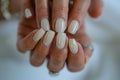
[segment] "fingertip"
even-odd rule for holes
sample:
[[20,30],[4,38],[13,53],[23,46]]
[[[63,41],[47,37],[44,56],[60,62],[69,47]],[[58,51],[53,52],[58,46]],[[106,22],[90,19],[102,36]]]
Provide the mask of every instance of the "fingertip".
[[98,10],[97,8],[97,10],[93,9],[89,9],[89,15],[93,18],[97,18],[101,16],[102,14],[102,10]]
[[38,61],[34,59],[34,60],[30,58],[30,64],[35,67],[38,67],[42,65],[44,63],[42,62],[38,62]]
[[102,15],[103,7],[103,1],[101,0],[93,0],[91,3],[90,7],[88,11],[90,16],[94,18],[97,18]]

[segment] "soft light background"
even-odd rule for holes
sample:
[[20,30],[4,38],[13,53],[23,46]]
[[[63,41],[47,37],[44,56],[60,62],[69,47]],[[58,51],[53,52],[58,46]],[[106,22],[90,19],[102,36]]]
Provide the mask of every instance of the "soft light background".
[[92,19],[89,17],[87,17],[87,23],[86,21],[87,28],[87,32],[92,39],[94,43],[95,50],[93,54],[93,55],[83,71],[78,73],[71,73],[65,68],[61,71],[59,76],[55,77],[49,75],[46,67],[46,63],[44,64],[40,67],[36,68],[37,67],[32,67],[29,63],[29,54],[20,54],[16,49],[16,37],[18,21],[16,20],[14,20],[6,22],[0,22],[0,80],[120,80],[120,0],[104,0],[104,11],[102,16],[98,19]]

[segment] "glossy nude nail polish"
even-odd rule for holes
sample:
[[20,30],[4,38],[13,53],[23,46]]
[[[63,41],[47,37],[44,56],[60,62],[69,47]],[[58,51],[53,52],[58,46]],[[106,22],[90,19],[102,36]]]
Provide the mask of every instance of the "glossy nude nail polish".
[[66,34],[64,33],[58,33],[56,39],[56,45],[58,49],[60,49],[64,48],[64,47],[66,43]]
[[78,50],[78,45],[75,39],[70,39],[69,42],[69,48],[71,52],[71,53],[76,54],[77,54]]

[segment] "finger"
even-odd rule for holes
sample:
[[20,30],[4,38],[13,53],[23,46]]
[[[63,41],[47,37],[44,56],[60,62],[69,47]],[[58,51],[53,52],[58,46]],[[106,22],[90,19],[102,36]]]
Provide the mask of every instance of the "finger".
[[42,38],[45,32],[43,29],[39,29],[41,30],[35,30],[28,34],[28,35],[24,37],[23,38],[20,34],[18,38],[17,44],[19,51],[24,52],[29,51],[27,50],[32,50],[40,39]]
[[45,59],[48,54],[50,47],[55,35],[55,32],[51,31],[48,31],[45,35],[43,39],[39,41],[39,42],[31,53],[32,53],[30,57],[30,61],[33,66],[39,66],[43,63]]
[[89,46],[91,45],[91,40],[85,32],[83,32],[79,34],[81,36],[78,41],[81,45],[82,43],[83,51],[84,49],[85,59],[85,63],[87,63],[92,54],[92,51]]
[[34,6],[35,8],[34,3],[34,1],[30,0],[24,0],[23,4],[24,2],[22,10],[24,18],[27,19],[34,17],[35,17],[35,11]]
[[89,11],[89,15],[94,18],[95,18],[99,17],[102,13],[103,7],[103,1],[101,0],[92,0],[91,3],[90,7],[88,13]]
[[86,14],[88,10],[90,4],[90,0],[75,0],[74,3],[72,10],[70,12],[68,23],[68,32],[71,34],[76,34],[76,33],[82,24],[84,20]]
[[71,36],[75,38],[77,41],[77,42],[81,44],[83,48],[85,56],[85,63],[87,63],[87,62],[91,56],[92,54],[93,48],[91,44],[92,44],[92,42],[88,35],[87,34],[85,28],[85,23],[83,21],[83,23],[79,29],[79,31],[74,35],[69,35],[69,38]]
[[64,32],[66,28],[66,25],[68,16],[68,12],[69,0],[53,0],[53,6],[52,10],[53,8],[52,13],[52,28],[57,32]]
[[88,48],[82,48],[84,49],[85,59],[85,64],[88,62],[92,54],[91,50]]
[[17,44],[18,50],[22,52],[27,52],[25,51],[33,49],[38,40],[42,37],[42,34],[40,33],[44,33],[44,30],[41,30],[37,29],[37,27],[35,19],[35,17],[34,4],[33,0],[24,0],[23,4],[22,13],[22,17],[19,25],[18,32],[18,37]]
[[[33,5],[35,5],[33,0],[24,0],[22,7],[22,15],[20,23],[20,28],[21,26],[21,25],[25,27],[34,28],[32,29],[37,29],[36,21],[35,14],[35,6]],[[24,31],[23,29],[22,31]],[[27,31],[26,30],[26,32],[27,32]]]
[[77,43],[75,39],[70,39],[69,42],[69,52],[67,61],[67,65],[68,69],[72,72],[77,72],[83,69],[84,67],[84,54],[82,46],[78,43]]
[[35,0],[36,10],[36,16],[38,27],[41,27],[46,31],[50,30],[49,19],[48,21],[49,11],[48,4],[48,0]]
[[64,67],[65,61],[67,57],[68,49],[67,51],[68,45],[68,40],[65,33],[58,33],[55,39],[53,44],[52,45],[49,54],[50,52],[50,57],[48,63],[48,69],[51,71],[49,72],[57,73],[58,72]]

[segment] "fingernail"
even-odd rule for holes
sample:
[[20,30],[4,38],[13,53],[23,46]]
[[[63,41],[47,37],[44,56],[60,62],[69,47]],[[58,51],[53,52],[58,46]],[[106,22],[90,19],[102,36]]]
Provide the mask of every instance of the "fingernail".
[[79,26],[79,22],[77,20],[73,20],[70,24],[69,29],[68,27],[68,32],[72,34],[75,34],[77,31]]
[[69,42],[69,46],[71,53],[76,54],[78,51],[78,45],[75,39],[70,39]]
[[50,30],[50,31],[47,32],[44,38],[43,43],[44,45],[48,47],[52,42],[54,38],[55,34],[55,32]]
[[26,8],[25,11],[25,16],[26,18],[30,18],[32,15],[32,14],[29,8]]
[[56,33],[57,32],[64,32],[65,30],[65,23],[64,19],[60,18],[58,19],[57,20],[55,26]]
[[48,19],[45,18],[41,20],[41,27],[46,31],[50,30],[50,25]]
[[41,27],[40,31],[39,29],[35,35],[34,35],[33,39],[36,43],[37,42],[42,38],[45,33],[45,32]]
[[57,36],[56,40],[57,38],[56,43],[57,48],[61,49],[64,48],[66,40],[66,34],[64,33],[58,33]]

